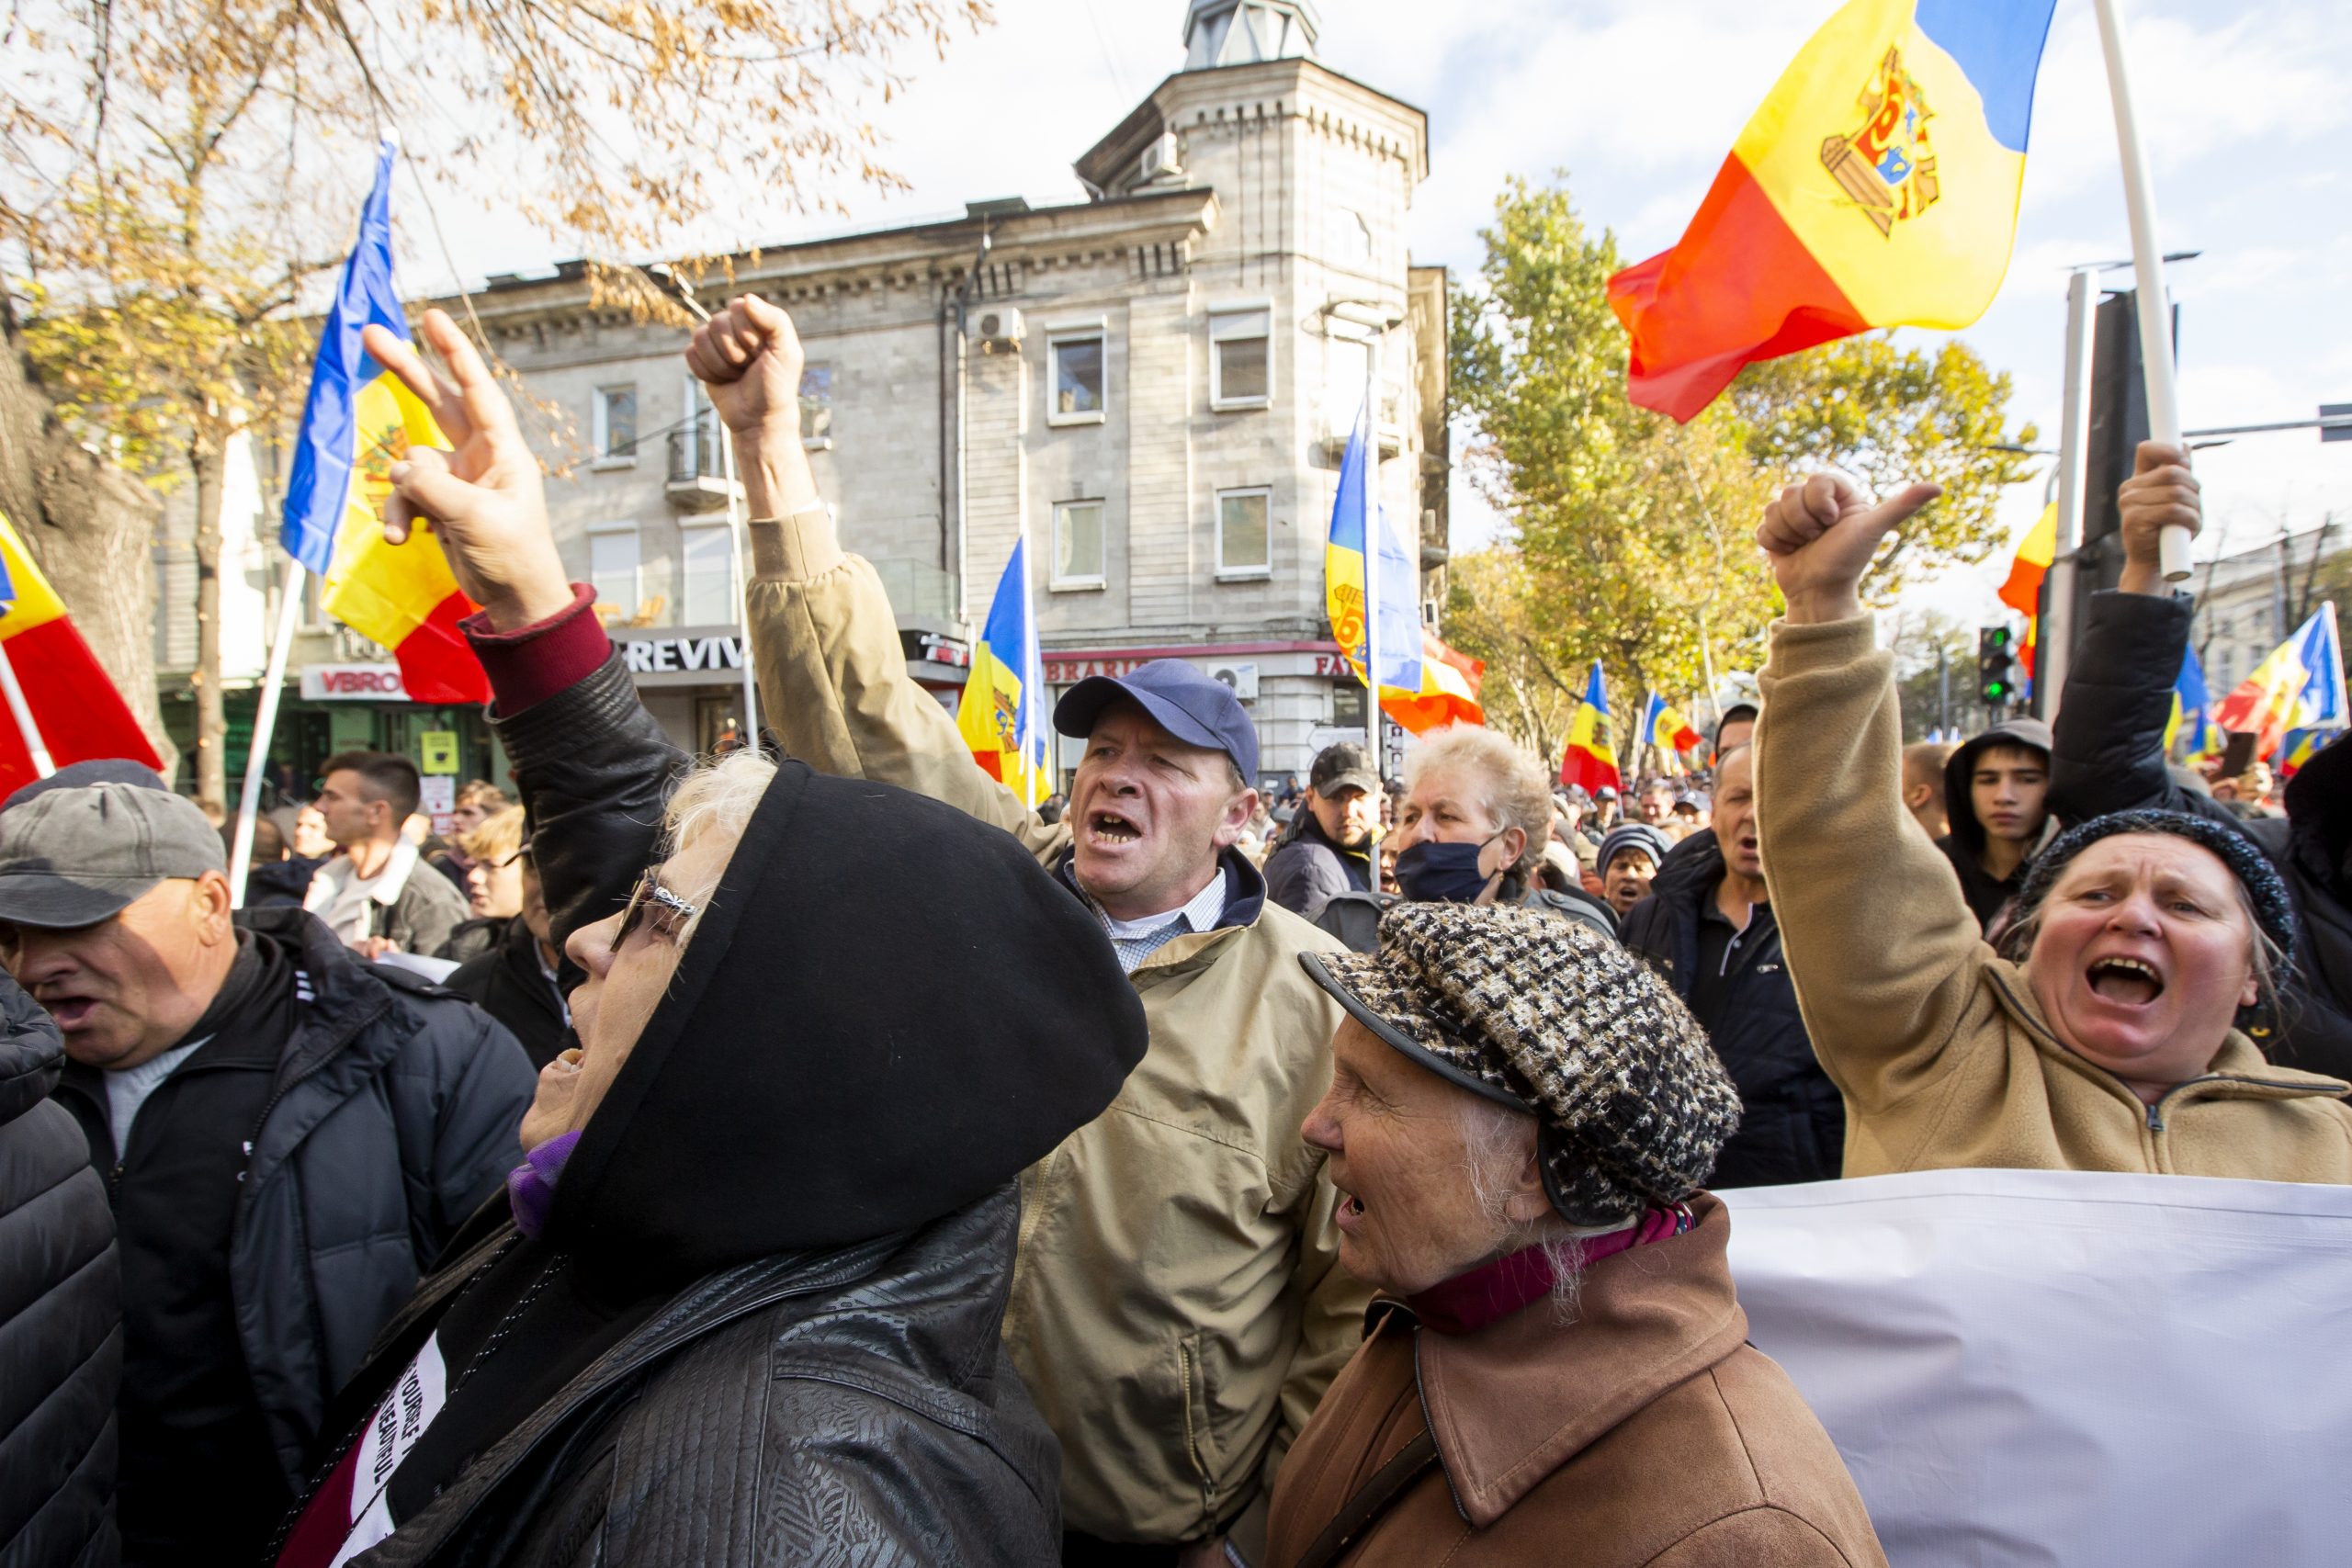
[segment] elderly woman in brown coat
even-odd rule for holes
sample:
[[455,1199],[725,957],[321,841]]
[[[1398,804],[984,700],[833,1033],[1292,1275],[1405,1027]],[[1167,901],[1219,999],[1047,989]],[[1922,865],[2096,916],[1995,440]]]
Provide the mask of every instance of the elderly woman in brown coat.
[[1303,1127],[1339,1188],[1341,1264],[1377,1289],[1363,1341],[1287,1456],[1273,1497],[1267,1561],[1274,1568],[1461,1568],[1538,1564],[1860,1568],[1885,1561],[1841,1457],[1783,1371],[1751,1347],[1725,1262],[1726,1210],[1700,1189],[1739,1111],[1736,1092],[1683,1005],[1618,945],[1578,926],[1520,909],[1413,902],[1385,916],[1376,953],[1307,955],[1301,961],[1344,1006],[1331,1089]]

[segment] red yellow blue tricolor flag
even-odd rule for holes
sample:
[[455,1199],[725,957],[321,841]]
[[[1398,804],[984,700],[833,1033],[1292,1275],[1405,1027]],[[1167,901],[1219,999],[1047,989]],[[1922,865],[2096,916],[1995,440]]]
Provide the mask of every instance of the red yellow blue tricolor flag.
[[1385,701],[1390,692],[1408,699],[1421,693],[1423,682],[1423,632],[1417,602],[1419,563],[1408,558],[1389,529],[1383,511],[1367,491],[1367,415],[1361,418],[1344,451],[1327,544],[1325,562],[1327,611],[1335,639],[1360,682],[1364,680],[1370,620],[1366,613],[1365,570],[1366,513],[1369,509],[1376,521],[1380,547],[1378,626],[1380,681]]
[[979,766],[1034,806],[1051,793],[1046,686],[1025,566],[1025,540],[1017,541],[1001,576],[973,658],[958,712],[957,726]]
[[1425,627],[1420,631],[1420,683],[1417,692],[1384,685],[1381,700],[1383,711],[1408,732],[1418,736],[1453,723],[1484,724],[1483,709],[1479,697],[1485,669],[1484,662],[1452,649]]
[[0,709],[0,798],[40,776],[32,756],[36,737],[54,767],[96,759],[123,758],[160,769],[160,760],[118,690],[78,632],[62,603],[5,515],[0,515],[0,647],[15,676],[34,736],[26,735],[11,711]]
[[2220,702],[2214,718],[2226,730],[2256,735],[2255,756],[2268,760],[2278,753],[2289,732],[2304,729],[2342,729],[2347,726],[2345,667],[2334,603],[2324,603],[2288,641],[2272,651],[2247,679]]
[[2185,648],[2183,663],[2173,688],[2171,715],[2165,733],[2164,745],[2167,756],[2177,755],[2175,747],[2185,736],[2187,758],[2198,760],[2219,758],[2226,750],[2227,736],[2214,718],[2213,707],[2200,661],[2193,646]]
[[1595,791],[1601,787],[1622,788],[1622,780],[1610,732],[1611,722],[1600,665],[1597,661],[1592,665],[1583,703],[1573,718],[1560,775],[1561,784]]
[[459,590],[436,534],[421,523],[404,545],[391,546],[384,537],[381,513],[391,486],[388,469],[413,446],[449,446],[422,402],[364,350],[361,333],[371,321],[408,340],[407,321],[393,284],[390,191],[396,146],[383,143],[356,243],[322,332],[288,480],[282,538],[290,554],[323,582],[323,607],[353,629],[394,651],[409,698],[428,703],[487,702],[491,695],[486,677],[456,625],[475,607]]
[[1658,749],[1662,755],[1679,755],[1695,749],[1702,743],[1702,738],[1690,725],[1683,713],[1666,703],[1661,695],[1652,693],[1645,705],[1640,732],[1646,741]]
[[1981,316],[1997,290],[2010,259],[2038,66],[2055,0],[1849,0],[1815,34],[1748,121],[1678,245],[1612,277],[1610,299],[1630,336],[1629,392],[1633,401],[1687,422],[1704,409],[1747,365],[1881,326],[1965,327]]

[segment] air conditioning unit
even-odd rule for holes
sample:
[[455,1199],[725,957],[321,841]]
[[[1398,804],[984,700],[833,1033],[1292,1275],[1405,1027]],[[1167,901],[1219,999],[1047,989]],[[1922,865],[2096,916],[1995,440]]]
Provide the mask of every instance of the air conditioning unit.
[[1254,703],[1258,696],[1259,667],[1255,662],[1227,662],[1209,664],[1207,673],[1214,679],[1228,686],[1243,704]]
[[1139,158],[1138,177],[1141,182],[1148,183],[1162,177],[1181,175],[1183,172],[1181,162],[1181,145],[1177,134],[1164,131],[1158,139],[1145,147]]
[[1025,325],[1022,312],[1016,308],[1000,307],[981,310],[968,317],[967,334],[984,353],[1018,352],[1025,336]]

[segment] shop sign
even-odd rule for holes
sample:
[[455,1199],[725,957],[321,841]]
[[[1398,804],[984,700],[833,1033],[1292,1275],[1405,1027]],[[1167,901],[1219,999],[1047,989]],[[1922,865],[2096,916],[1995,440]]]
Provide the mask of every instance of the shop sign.
[[455,775],[459,770],[459,737],[457,731],[430,730],[420,732],[421,773],[425,775]]
[[1148,658],[1132,658],[1058,660],[1049,655],[1045,660],[1046,676],[1048,683],[1068,684],[1095,676],[1119,676],[1131,672],[1154,660]]
[[406,695],[398,666],[392,663],[305,665],[300,675],[300,692],[305,701],[405,701]]
[[970,646],[961,639],[933,632],[902,629],[899,633],[903,657],[907,662],[918,664],[928,663],[967,670],[971,662]]
[[731,670],[741,671],[744,663],[741,640],[734,636],[623,640],[621,646],[627,669],[634,675]]

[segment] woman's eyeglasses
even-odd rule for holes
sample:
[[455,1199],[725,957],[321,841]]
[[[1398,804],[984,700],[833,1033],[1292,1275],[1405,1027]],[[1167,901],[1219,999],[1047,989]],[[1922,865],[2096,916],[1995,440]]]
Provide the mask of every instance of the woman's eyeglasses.
[[640,921],[650,917],[657,931],[675,941],[687,924],[700,913],[699,908],[662,885],[657,869],[649,868],[642,873],[626,907],[610,945],[616,955]]

